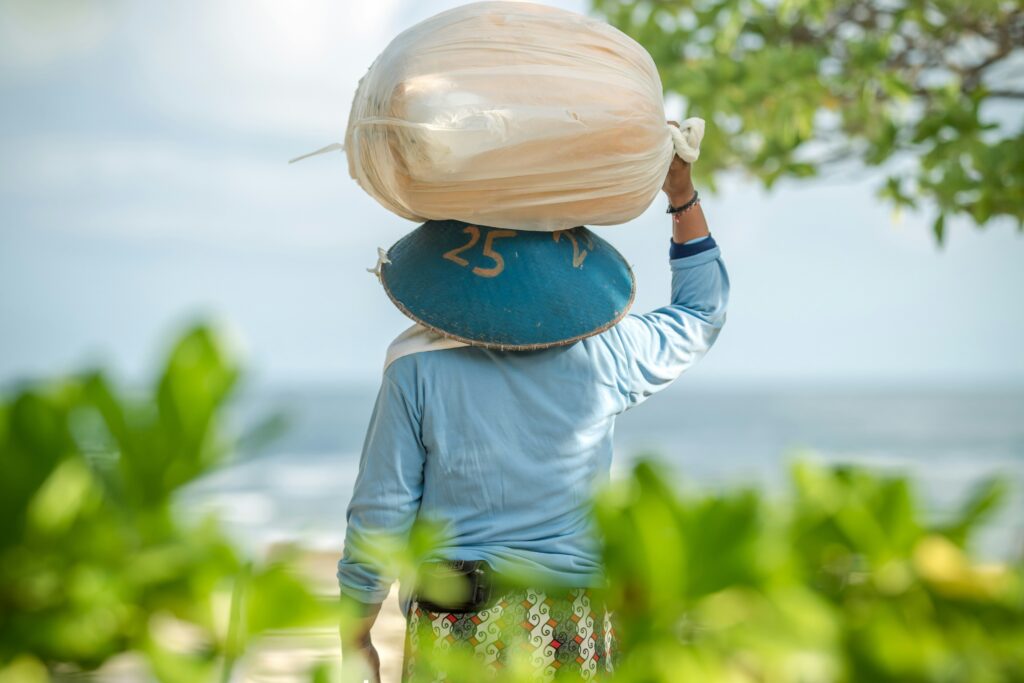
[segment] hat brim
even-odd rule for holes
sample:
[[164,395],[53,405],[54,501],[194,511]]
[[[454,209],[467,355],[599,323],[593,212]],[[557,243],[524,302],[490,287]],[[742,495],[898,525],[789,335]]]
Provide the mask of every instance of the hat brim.
[[392,245],[380,270],[381,281],[390,300],[410,319],[446,337],[476,346],[505,350],[532,350],[570,344],[608,329],[625,317],[635,298],[635,279],[630,266],[613,246],[584,227],[550,233],[491,228],[453,221],[428,221]]

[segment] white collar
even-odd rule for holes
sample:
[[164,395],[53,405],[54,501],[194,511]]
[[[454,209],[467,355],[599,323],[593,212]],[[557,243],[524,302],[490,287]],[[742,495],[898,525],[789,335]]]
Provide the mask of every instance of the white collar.
[[408,328],[392,341],[387,350],[384,367],[384,371],[396,360],[404,356],[419,352],[436,351],[463,347],[469,345],[446,337],[417,323]]

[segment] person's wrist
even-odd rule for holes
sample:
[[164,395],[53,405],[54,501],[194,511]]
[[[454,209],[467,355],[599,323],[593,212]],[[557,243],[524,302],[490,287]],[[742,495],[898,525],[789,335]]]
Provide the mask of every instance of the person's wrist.
[[680,188],[675,188],[670,192],[666,192],[669,204],[674,207],[677,207],[682,205],[689,201],[694,195],[695,189],[692,183],[686,187]]

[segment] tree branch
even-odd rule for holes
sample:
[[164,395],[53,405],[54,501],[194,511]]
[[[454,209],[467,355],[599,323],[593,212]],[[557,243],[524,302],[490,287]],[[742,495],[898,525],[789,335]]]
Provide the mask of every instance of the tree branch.
[[990,90],[987,94],[989,98],[1010,99],[1019,99],[1024,100],[1024,91],[1002,90]]

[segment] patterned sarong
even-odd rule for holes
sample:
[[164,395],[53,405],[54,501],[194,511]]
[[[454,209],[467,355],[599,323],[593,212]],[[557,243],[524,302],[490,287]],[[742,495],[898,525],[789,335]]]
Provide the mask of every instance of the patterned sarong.
[[[407,625],[403,680],[410,683],[473,680],[480,680],[481,673],[500,679],[503,672],[527,670],[530,677],[540,681],[590,681],[607,679],[612,669],[615,641],[609,613],[600,605],[593,605],[592,590],[575,589],[561,594],[531,590],[518,590],[503,595],[494,606],[481,612],[462,614],[428,612],[413,602]],[[476,675],[468,679],[465,667],[469,661]]]

